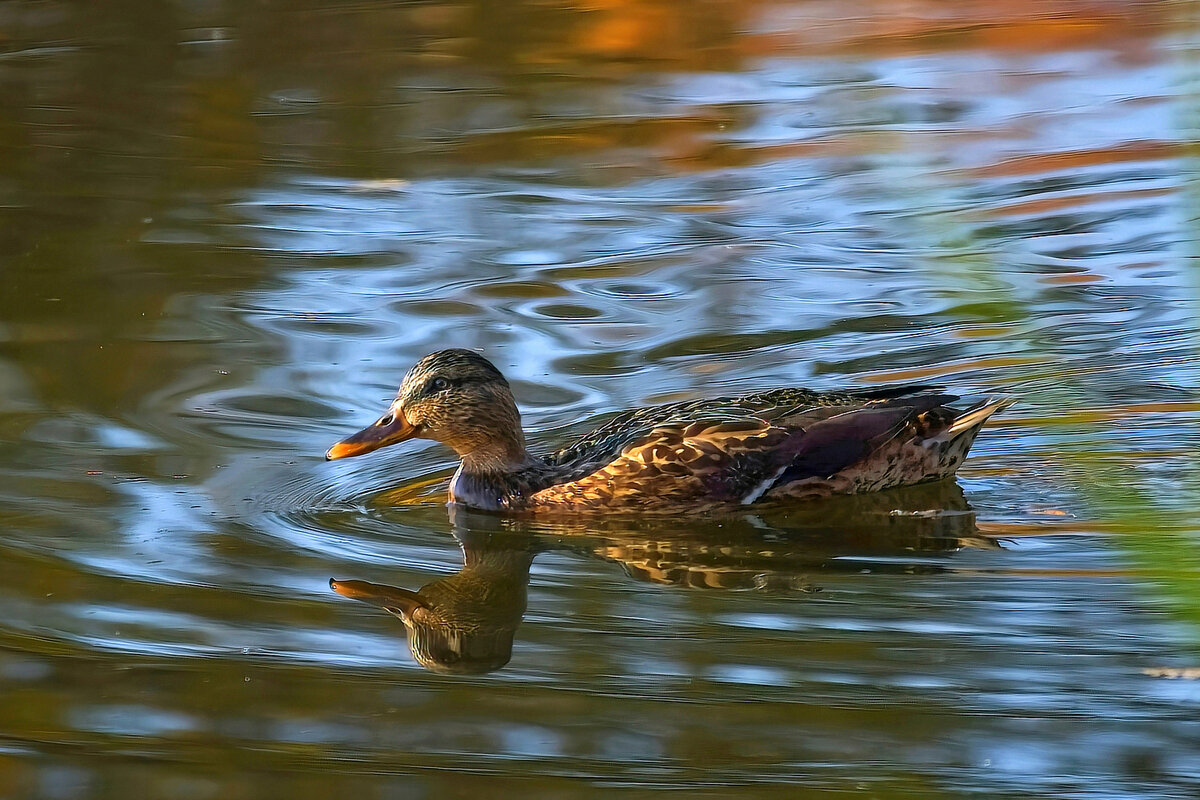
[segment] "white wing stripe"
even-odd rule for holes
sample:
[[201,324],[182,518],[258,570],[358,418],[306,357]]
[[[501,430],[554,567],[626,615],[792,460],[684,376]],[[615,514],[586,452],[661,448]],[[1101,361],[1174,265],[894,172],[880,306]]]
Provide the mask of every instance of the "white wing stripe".
[[759,499],[764,493],[770,489],[791,464],[785,464],[755,487],[745,496],[739,501],[743,505],[750,505]]

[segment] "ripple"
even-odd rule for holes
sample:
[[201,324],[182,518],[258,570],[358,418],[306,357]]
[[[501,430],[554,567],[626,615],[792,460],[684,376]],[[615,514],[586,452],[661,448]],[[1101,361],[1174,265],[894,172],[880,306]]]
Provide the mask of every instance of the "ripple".
[[[658,3],[557,9],[545,21],[521,4],[490,4],[482,15],[445,4],[228,10],[191,3],[180,24],[130,39],[118,14],[105,22],[104,43],[162,49],[210,30],[261,58],[228,60],[228,45],[151,76],[138,58],[105,73],[110,91],[88,93],[91,49],[29,49],[23,30],[92,42],[96,18],[63,7],[21,16],[12,45],[34,88],[4,99],[13,130],[3,239],[14,291],[0,293],[0,552],[0,670],[26,698],[5,720],[10,783],[59,794],[153,786],[159,795],[278,795],[354,791],[434,796],[461,793],[474,777],[515,774],[625,788],[931,795],[1188,796],[1198,770],[1193,690],[1143,673],[1162,664],[1187,666],[1194,590],[1197,388],[1191,135],[1178,110],[1189,104],[1187,27],[1157,4],[904,6],[848,15],[839,4]],[[781,514],[570,523],[448,516],[444,503],[453,454],[419,441],[346,462],[323,462],[327,444],[375,419],[414,360],[448,345],[480,349],[510,377],[535,447],[549,447],[607,414],[644,403],[803,383],[823,388],[933,379],[961,392],[1014,390],[1022,402],[983,432],[960,476],[961,496],[855,497],[853,513],[822,505]],[[456,679],[425,672],[410,657],[398,619],[329,592],[332,575],[418,589],[459,573],[475,541],[511,538],[536,549],[511,662],[493,675]],[[259,770],[190,769],[251,752]]]
[[484,283],[474,287],[472,291],[477,296],[494,299],[543,299],[566,296],[567,292],[557,285],[552,283],[540,282],[498,281]]
[[458,318],[478,316],[483,310],[479,305],[456,300],[421,300],[415,301],[408,300],[389,304],[388,311],[401,316],[415,315],[435,317]]
[[580,304],[543,304],[532,307],[532,312],[536,315],[550,319],[567,320],[589,320],[604,317],[604,311],[599,309]]
[[562,263],[564,256],[557,252],[542,250],[518,250],[500,253],[493,257],[494,261],[499,264],[511,266],[526,266],[556,264]]
[[595,284],[589,288],[591,293],[626,300],[660,300],[681,296],[685,291],[683,287],[666,284],[654,284],[646,282],[613,282]]

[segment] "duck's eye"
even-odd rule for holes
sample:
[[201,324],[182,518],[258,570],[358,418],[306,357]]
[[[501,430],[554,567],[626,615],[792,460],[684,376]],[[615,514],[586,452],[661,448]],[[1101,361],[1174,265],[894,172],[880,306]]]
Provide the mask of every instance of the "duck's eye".
[[389,413],[380,418],[375,424],[380,427],[385,427],[391,424],[394,420],[394,414],[390,412]]
[[441,391],[449,388],[449,383],[445,378],[437,377],[431,383],[431,388],[435,391]]

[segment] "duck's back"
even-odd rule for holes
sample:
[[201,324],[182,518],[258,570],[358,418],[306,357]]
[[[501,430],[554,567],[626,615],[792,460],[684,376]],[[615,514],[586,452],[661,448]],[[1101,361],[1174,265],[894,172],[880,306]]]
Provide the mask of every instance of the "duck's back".
[[804,497],[863,492],[946,477],[956,471],[984,420],[1010,400],[992,400],[963,411],[947,406],[959,398],[914,385],[864,391],[822,393],[800,388],[777,389],[749,395],[689,401],[622,412],[546,459],[559,475],[559,481],[528,498],[534,509],[576,510],[615,508],[650,510],[690,509],[751,503],[783,497]]
[[803,388],[782,388],[745,395],[700,399],[632,409],[615,415],[596,428],[582,434],[569,444],[548,458],[557,465],[605,463],[618,456],[623,448],[660,427],[708,421],[712,424],[753,420],[775,421],[809,410],[832,407],[851,409],[864,406],[875,400],[918,394],[931,388],[923,385],[916,385],[861,392],[819,392]]

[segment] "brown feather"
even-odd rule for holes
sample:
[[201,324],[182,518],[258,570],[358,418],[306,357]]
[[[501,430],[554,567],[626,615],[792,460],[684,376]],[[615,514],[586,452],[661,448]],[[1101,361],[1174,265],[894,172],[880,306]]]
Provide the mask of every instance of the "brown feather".
[[406,375],[397,398],[381,422],[403,418],[405,435],[439,440],[453,448],[463,461],[450,486],[452,500],[486,509],[516,511],[573,511],[620,509],[651,511],[697,510],[766,500],[866,492],[953,475],[987,417],[1012,403],[1010,398],[993,398],[960,413],[948,405],[958,399],[922,385],[827,393],[796,388],[635,409],[618,414],[556,453],[538,459],[527,452],[516,406],[507,382],[490,362],[469,350],[447,350],[425,357]]

